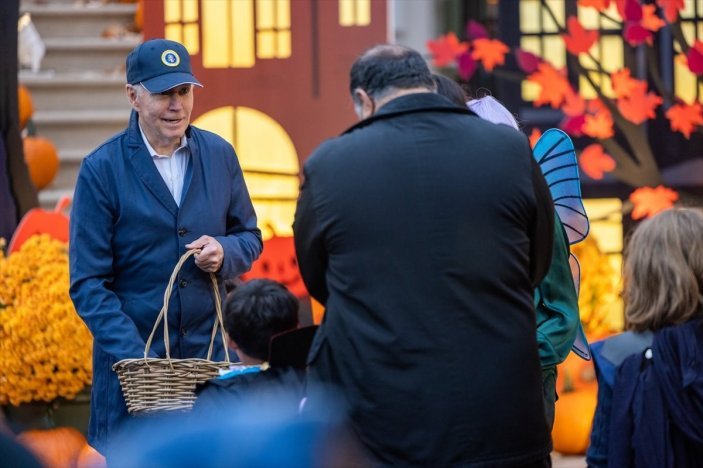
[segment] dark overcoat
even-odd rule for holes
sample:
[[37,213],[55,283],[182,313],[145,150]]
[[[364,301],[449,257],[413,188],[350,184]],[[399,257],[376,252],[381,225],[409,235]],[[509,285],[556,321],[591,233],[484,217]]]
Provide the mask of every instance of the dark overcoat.
[[[97,450],[105,450],[105,444],[127,412],[117,377],[111,366],[121,359],[143,357],[147,340],[163,303],[166,286],[173,269],[188,244],[205,234],[217,238],[224,250],[223,266],[217,275],[221,294],[224,298],[224,280],[245,272],[261,252],[262,244],[255,214],[236,155],[231,145],[215,134],[190,126],[186,133],[190,157],[180,207],[175,202],[144,144],[138,125],[138,114],[133,112],[128,128],[106,142],[85,158],[79,172],[70,220],[70,292],[77,311],[94,336],[93,379],[89,441]],[[168,317],[171,356],[175,358],[206,357],[215,315],[213,292],[209,277],[189,259],[182,268],[170,298]],[[149,351],[152,357],[164,357],[163,322]],[[219,360],[224,356],[222,340],[218,337],[213,358]]]
[[326,313],[308,357],[310,379],[338,385],[350,406],[353,427],[370,454],[381,463],[430,466],[486,464],[490,466],[526,463],[548,457],[551,445],[543,408],[541,374],[537,348],[533,289],[549,265],[553,231],[552,203],[525,136],[511,128],[487,122],[431,92],[401,96],[384,105],[373,117],[361,122],[342,135],[321,145],[304,164],[304,179],[294,225],[300,270],[310,293],[326,305]]

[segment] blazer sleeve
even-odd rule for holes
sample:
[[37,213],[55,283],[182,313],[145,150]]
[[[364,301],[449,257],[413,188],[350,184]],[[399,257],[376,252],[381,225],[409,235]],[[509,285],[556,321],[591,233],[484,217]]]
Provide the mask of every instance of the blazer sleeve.
[[298,263],[302,278],[310,295],[325,306],[328,296],[328,290],[326,282],[326,274],[328,259],[323,236],[323,229],[315,211],[314,197],[308,172],[304,170],[305,178],[300,190],[293,227],[296,252]]
[[[145,344],[132,320],[122,310],[121,301],[109,288],[115,276],[113,269],[113,254],[111,244],[114,230],[112,205],[106,185],[89,159],[85,159],[81,165],[76,186],[70,219],[69,254],[70,282],[70,295],[77,312],[90,330],[97,345],[105,352],[113,356],[118,360],[143,356]],[[157,357],[154,352],[150,350],[150,356]]]
[[226,224],[226,234],[222,236],[214,236],[222,246],[224,253],[223,264],[218,274],[224,278],[234,278],[248,271],[253,263],[261,254],[263,247],[261,233],[257,226],[257,217],[236,156],[231,146],[227,145],[228,151],[231,155],[228,159],[234,165],[230,169],[233,181],[229,195],[229,201]]
[[552,252],[552,260],[546,276],[538,286],[535,292],[536,307],[538,320],[537,337],[540,359],[542,367],[550,367],[560,363],[568,356],[578,331],[579,317],[578,300],[571,273],[569,262],[569,251],[567,238],[558,216],[554,216],[554,240]]
[[530,153],[532,172],[532,182],[536,205],[535,216],[530,231],[530,279],[534,289],[546,275],[551,262],[554,232],[554,211],[552,199],[546,182],[537,163]]

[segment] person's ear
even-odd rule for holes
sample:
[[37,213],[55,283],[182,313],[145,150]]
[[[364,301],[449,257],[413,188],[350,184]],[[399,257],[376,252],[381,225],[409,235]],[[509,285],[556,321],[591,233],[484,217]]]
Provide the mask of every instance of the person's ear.
[[236,352],[239,348],[239,347],[236,342],[229,337],[229,335],[225,335],[227,336],[227,344],[228,348]]
[[138,110],[138,102],[137,104],[138,92],[134,86],[128,84],[125,86],[125,90],[127,98],[131,106],[136,110]]
[[364,89],[360,88],[356,88],[353,92],[354,99],[355,105],[355,110],[360,120],[362,120],[372,116],[375,110],[375,104],[373,100]]

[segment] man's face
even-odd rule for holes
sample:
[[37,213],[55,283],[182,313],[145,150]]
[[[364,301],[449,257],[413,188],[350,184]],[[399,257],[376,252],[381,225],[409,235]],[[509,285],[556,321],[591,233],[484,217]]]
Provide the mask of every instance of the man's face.
[[175,145],[177,147],[189,124],[193,105],[193,85],[185,84],[160,93],[149,93],[144,87],[137,91],[136,85],[129,95],[134,109],[138,112],[141,126],[149,141],[156,150]]

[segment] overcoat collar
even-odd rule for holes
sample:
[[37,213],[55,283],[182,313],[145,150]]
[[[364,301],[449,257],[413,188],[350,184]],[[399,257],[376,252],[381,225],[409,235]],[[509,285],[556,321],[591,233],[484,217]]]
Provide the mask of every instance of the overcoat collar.
[[[138,124],[138,113],[133,110],[131,114],[127,134],[128,157],[137,175],[147,188],[172,215],[177,216],[179,208],[154,163],[143,141]],[[182,202],[186,199],[194,170],[199,167],[200,163],[197,148],[193,145],[191,127],[187,127],[186,134],[191,158],[184,182]]]
[[369,125],[377,121],[395,117],[400,115],[423,112],[444,112],[471,115],[476,116],[476,114],[465,107],[461,108],[442,96],[432,92],[420,92],[401,96],[390,101],[383,106],[372,116],[359,122],[346,130],[344,134],[349,133],[355,130]]

